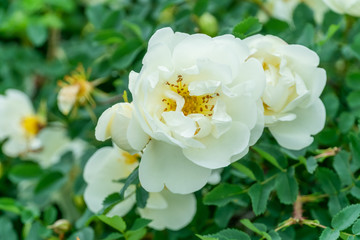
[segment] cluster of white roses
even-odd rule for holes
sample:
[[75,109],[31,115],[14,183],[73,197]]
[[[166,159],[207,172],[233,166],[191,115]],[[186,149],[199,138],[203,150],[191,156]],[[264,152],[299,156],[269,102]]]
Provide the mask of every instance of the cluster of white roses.
[[[129,86],[133,99],[131,103],[119,103],[106,110],[99,118],[95,133],[98,140],[112,139],[114,146],[99,149],[88,162],[84,175],[88,185],[85,195],[85,200],[92,211],[101,210],[102,202],[107,195],[120,190],[123,184],[112,181],[127,177],[133,169],[139,166],[139,177],[142,187],[150,193],[146,207],[138,210],[142,217],[152,219],[150,226],[156,229],[168,228],[175,230],[183,227],[189,223],[195,214],[196,202],[193,193],[201,188],[213,178],[212,174],[243,157],[262,134],[264,127],[268,128],[280,145],[289,149],[301,149],[312,143],[313,139],[311,135],[318,133],[325,125],[325,109],[319,97],[325,85],[326,79],[325,70],[318,68],[319,58],[316,53],[300,45],[290,45],[276,37],[258,35],[241,40],[231,35],[225,35],[212,38],[203,34],[190,35],[178,32],[174,33],[171,28],[164,28],[159,30],[151,37],[140,73],[131,72],[129,78]],[[130,210],[135,202],[134,187],[130,187],[125,194],[126,200],[116,206],[108,214],[122,216]]]

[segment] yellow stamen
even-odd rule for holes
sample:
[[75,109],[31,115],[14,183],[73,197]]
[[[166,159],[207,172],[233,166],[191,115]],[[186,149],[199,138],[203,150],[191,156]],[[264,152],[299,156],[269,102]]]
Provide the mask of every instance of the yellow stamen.
[[125,163],[130,165],[135,163],[138,162],[138,158],[141,156],[138,154],[131,155],[131,154],[127,152],[123,152],[122,154],[125,159]]
[[[205,116],[212,116],[215,103],[214,101],[215,97],[219,96],[219,93],[208,94],[197,96],[191,96],[187,84],[183,83],[183,79],[182,75],[178,75],[178,78],[175,84],[167,82],[165,83],[171,90],[184,98],[185,102],[184,107],[183,105],[182,111],[186,117],[188,114],[202,114]],[[172,99],[168,98],[163,98],[162,101],[165,105],[164,112],[175,111],[177,106],[176,101]]]
[[38,116],[28,116],[23,118],[21,124],[23,128],[28,136],[33,136],[37,135],[40,130],[44,127],[44,124]]

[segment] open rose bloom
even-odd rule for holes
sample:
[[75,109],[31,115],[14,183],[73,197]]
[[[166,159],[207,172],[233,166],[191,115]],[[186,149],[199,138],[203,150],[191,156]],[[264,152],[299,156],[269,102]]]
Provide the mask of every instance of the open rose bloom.
[[104,140],[111,137],[114,143],[125,150],[132,152],[144,151],[139,168],[139,176],[141,184],[148,192],[160,192],[166,186],[171,192],[184,194],[193,192],[203,187],[207,182],[212,170],[226,166],[239,159],[247,153],[250,145],[254,144],[261,135],[263,128],[262,104],[260,99],[265,86],[265,76],[260,61],[250,57],[250,51],[243,41],[231,35],[227,35],[211,38],[203,34],[190,35],[183,33],[174,33],[169,27],[156,31],[149,42],[148,50],[143,60],[143,66],[140,73],[131,72],[129,82],[129,88],[133,97],[133,103],[120,103],[105,111],[98,121],[96,136],[98,140]]
[[325,86],[326,80],[326,73],[324,69],[318,68],[319,58],[316,53],[301,45],[290,45],[279,38],[274,36],[267,36],[258,35],[247,38],[245,41],[252,50],[252,56],[260,60],[265,71],[266,77],[266,87],[262,97],[264,109],[265,124],[278,142],[283,147],[296,150],[301,149],[311,144],[313,140],[312,135],[316,134],[323,129],[325,122],[325,109],[323,104],[319,97]]

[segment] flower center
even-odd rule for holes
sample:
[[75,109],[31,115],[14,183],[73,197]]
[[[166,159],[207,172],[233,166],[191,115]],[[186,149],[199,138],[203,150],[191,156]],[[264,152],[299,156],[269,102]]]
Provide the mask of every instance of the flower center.
[[22,119],[21,124],[26,133],[26,135],[30,136],[34,136],[38,134],[38,133],[44,126],[44,124],[39,117],[35,116],[27,116]]
[[138,162],[138,158],[141,156],[138,154],[131,155],[131,154],[127,152],[123,152],[122,154],[125,159],[125,163],[129,165],[133,164]]
[[[171,90],[179,95],[183,98],[185,102],[182,111],[186,117],[188,114],[202,114],[209,117],[213,115],[213,110],[215,105],[214,100],[215,97],[219,96],[219,93],[207,94],[202,95],[198,96],[191,96],[186,83],[183,83],[183,79],[182,75],[179,75],[175,84],[167,82],[165,83]],[[163,98],[162,101],[165,105],[164,112],[172,111],[176,111],[177,104],[175,100],[168,98]]]

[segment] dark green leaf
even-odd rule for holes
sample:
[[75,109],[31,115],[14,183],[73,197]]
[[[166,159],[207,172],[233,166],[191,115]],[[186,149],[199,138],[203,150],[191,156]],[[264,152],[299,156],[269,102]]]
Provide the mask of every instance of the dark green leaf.
[[53,192],[60,188],[64,184],[66,180],[62,173],[60,172],[50,172],[42,176],[40,180],[36,186],[34,192],[37,194],[48,194]]
[[351,172],[349,162],[350,154],[347,152],[343,150],[339,152],[334,158],[333,166],[339,176],[342,183],[342,185],[349,185],[352,183]]
[[136,189],[136,202],[138,207],[140,208],[144,208],[146,205],[149,195],[149,194],[142,186],[138,186]]
[[40,46],[44,44],[47,39],[48,34],[47,31],[46,27],[44,25],[36,24],[30,24],[27,28],[27,34],[31,42],[36,46]]
[[197,235],[200,239],[205,240],[212,240],[216,239],[221,240],[235,240],[239,239],[244,240],[250,240],[250,237],[245,233],[241,231],[234,229],[226,229],[214,234],[203,236]]
[[82,239],[90,240],[94,240],[94,230],[92,228],[88,227],[86,227],[72,234],[68,239],[69,240],[79,240],[77,239],[84,240]]
[[357,219],[359,220],[355,220],[357,221],[353,224],[352,229],[353,234],[358,235],[360,235],[360,219]]
[[340,182],[339,178],[334,172],[329,169],[325,168],[318,168],[316,172],[316,176],[321,188],[322,188],[325,193],[330,194],[337,194],[340,189]]
[[294,168],[289,168],[287,172],[280,172],[276,179],[276,186],[277,194],[281,202],[285,204],[291,204],[295,202],[298,194],[299,189],[298,184],[295,178],[294,173]]
[[40,167],[39,165],[32,163],[24,163],[16,165],[15,166],[11,168],[9,173],[9,177],[12,181],[17,182],[24,180],[28,180],[35,179],[40,177],[43,171]]
[[253,211],[254,211],[255,215],[258,215],[264,213],[266,209],[268,199],[271,192],[275,186],[274,185],[273,181],[271,181],[265,185],[261,185],[260,183],[253,184],[250,189],[248,193],[251,199]]
[[243,192],[242,188],[240,186],[226,183],[223,183],[217,186],[204,196],[203,201],[205,205],[210,205],[223,206],[227,204],[232,201],[236,201],[236,200]]
[[196,1],[193,12],[198,16],[200,16],[204,13],[206,12],[208,5],[208,0],[199,0],[197,1]]
[[11,221],[5,216],[1,216],[0,219],[0,239],[9,240],[17,240],[18,238],[16,234],[16,233],[15,229],[14,229]]
[[138,175],[138,168],[136,168],[136,170],[135,168],[131,174],[130,174],[126,180],[125,179],[124,185],[120,191],[120,194],[121,198],[124,198],[125,191],[126,191],[128,187],[132,184],[138,184],[139,180]]

